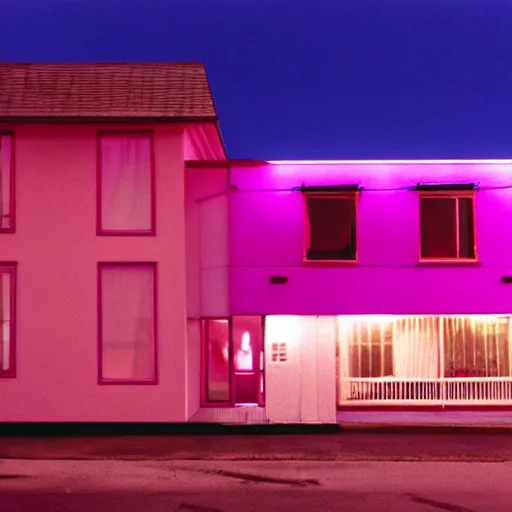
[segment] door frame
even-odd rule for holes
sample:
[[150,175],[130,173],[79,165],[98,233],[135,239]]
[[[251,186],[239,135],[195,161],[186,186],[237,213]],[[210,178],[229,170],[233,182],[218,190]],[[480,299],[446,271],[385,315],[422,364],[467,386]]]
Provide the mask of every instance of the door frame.
[[[240,317],[253,317],[260,318],[260,331],[261,335],[260,350],[257,369],[259,383],[258,394],[258,402],[247,406],[261,407],[265,406],[266,385],[265,378],[265,315],[246,314],[248,315],[236,315],[213,317],[200,317],[200,324],[201,351],[200,370],[200,407],[237,407],[235,400],[235,376],[233,342],[233,318]],[[226,401],[208,401],[208,385],[209,381],[208,376],[209,343],[208,334],[208,321],[220,321],[227,321],[228,325],[228,364],[229,378],[228,382],[229,390],[229,399]]]

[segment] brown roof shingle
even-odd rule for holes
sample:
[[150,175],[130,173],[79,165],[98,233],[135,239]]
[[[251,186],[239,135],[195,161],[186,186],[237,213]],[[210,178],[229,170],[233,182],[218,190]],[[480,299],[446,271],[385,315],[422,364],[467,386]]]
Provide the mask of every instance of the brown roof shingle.
[[200,63],[155,63],[37,64],[0,63],[0,119],[27,118],[63,118],[67,119],[100,118],[117,118],[187,120],[207,119],[216,120],[217,116],[204,65]]

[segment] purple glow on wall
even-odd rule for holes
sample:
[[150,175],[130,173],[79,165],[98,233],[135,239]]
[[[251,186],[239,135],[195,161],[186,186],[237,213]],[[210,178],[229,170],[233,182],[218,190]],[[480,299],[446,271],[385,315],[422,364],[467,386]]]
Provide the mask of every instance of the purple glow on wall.
[[[234,314],[447,314],[509,313],[512,309],[512,288],[501,283],[501,276],[510,274],[512,265],[512,239],[507,235],[512,217],[512,160],[484,161],[393,162],[293,163],[271,163],[258,168],[231,168],[231,180],[236,189],[230,196],[231,219],[230,266],[231,307]],[[475,192],[475,219],[476,243],[479,259],[476,265],[419,264],[419,194],[410,187],[426,183],[479,183],[479,190]],[[358,243],[358,262],[355,266],[306,264],[302,262],[304,217],[302,194],[291,190],[302,185],[311,186],[340,185],[358,182],[363,188],[358,203],[357,239]],[[288,283],[282,287],[271,286],[270,275],[288,276]]]

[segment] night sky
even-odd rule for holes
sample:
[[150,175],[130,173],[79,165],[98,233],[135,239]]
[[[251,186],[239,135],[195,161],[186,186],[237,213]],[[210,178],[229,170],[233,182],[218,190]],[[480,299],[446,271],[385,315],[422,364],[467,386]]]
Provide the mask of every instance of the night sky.
[[203,61],[206,65],[220,117],[221,128],[230,158],[281,159],[405,158],[512,158],[512,0],[1,0],[0,59],[6,61],[47,62],[136,61]]

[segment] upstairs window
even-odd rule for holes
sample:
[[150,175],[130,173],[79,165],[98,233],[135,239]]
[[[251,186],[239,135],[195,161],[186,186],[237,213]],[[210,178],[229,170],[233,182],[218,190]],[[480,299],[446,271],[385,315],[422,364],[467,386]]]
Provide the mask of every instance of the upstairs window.
[[13,138],[11,134],[0,134],[0,232],[14,232],[14,187],[13,174],[14,170],[13,161]]
[[16,279],[16,265],[12,263],[0,263],[0,378],[11,378],[16,377],[16,357],[15,334],[16,306],[16,295],[15,291]]
[[473,200],[473,192],[468,194],[456,195],[451,194],[425,195],[420,196],[421,259],[428,260],[476,260]]
[[307,261],[355,261],[357,257],[356,246],[356,193],[315,193],[305,193],[306,220],[305,247],[305,256]]
[[97,232],[101,235],[155,235],[155,225],[154,176],[153,147],[153,132],[102,132],[99,137],[98,193]]
[[99,263],[98,299],[99,371],[98,380],[99,384],[157,384],[156,293],[156,264],[149,262]]

